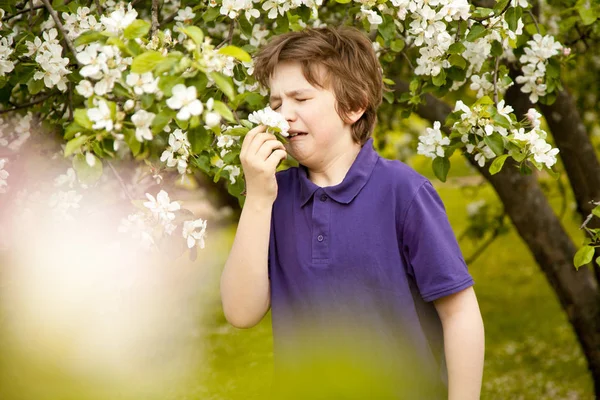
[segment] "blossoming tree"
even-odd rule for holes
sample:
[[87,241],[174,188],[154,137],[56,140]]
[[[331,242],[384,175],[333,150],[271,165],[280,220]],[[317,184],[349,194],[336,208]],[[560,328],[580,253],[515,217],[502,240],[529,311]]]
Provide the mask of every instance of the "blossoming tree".
[[[267,105],[264,90],[253,78],[252,53],[274,34],[329,24],[355,25],[370,35],[383,67],[387,90],[381,110],[380,126],[415,113],[433,123],[420,137],[416,151],[432,159],[432,167],[439,180],[446,180],[452,154],[459,150],[495,188],[509,217],[538,262],[565,309],[587,357],[598,395],[600,391],[600,251],[600,208],[591,201],[600,199],[600,166],[588,130],[598,127],[597,114],[585,120],[580,116],[597,105],[598,82],[586,80],[586,72],[600,68],[581,53],[597,49],[599,7],[581,1],[561,9],[522,0],[479,1],[472,5],[465,0],[335,0],[325,4],[320,0],[211,0],[198,2],[147,0],[118,3],[113,0],[76,1],[60,0],[0,1],[0,194],[0,204],[10,198],[24,208],[33,200],[43,203],[60,222],[79,216],[86,195],[109,179],[121,185],[124,198],[136,206],[114,230],[129,236],[146,249],[160,248],[164,240],[178,240],[190,249],[203,248],[208,222],[173,200],[163,187],[169,179],[183,181],[196,174],[225,182],[229,194],[244,203],[244,183],[239,161],[240,139],[254,124],[265,124],[284,141],[287,127]],[[12,167],[36,138],[54,132],[63,144],[57,154],[71,165],[50,181],[54,191],[41,201],[38,194],[18,189]],[[579,252],[556,218],[536,178],[538,170],[558,179],[560,171],[568,176],[588,238]],[[152,192],[139,191],[120,176],[119,165],[134,162],[146,169],[144,178],[154,183]],[[577,73],[577,79],[569,82],[579,96],[584,83],[593,98],[577,99],[567,91],[560,70],[565,66]],[[563,14],[560,20],[552,16],[557,9]]]

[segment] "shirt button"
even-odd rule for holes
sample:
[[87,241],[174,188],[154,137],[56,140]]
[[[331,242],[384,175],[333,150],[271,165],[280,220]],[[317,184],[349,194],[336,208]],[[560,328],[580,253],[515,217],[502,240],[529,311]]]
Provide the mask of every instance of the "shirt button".
[[327,200],[328,196],[324,194],[320,197],[320,199],[323,203],[324,202]]
[[325,239],[324,238],[323,235],[319,235],[317,238],[318,241],[321,242]]

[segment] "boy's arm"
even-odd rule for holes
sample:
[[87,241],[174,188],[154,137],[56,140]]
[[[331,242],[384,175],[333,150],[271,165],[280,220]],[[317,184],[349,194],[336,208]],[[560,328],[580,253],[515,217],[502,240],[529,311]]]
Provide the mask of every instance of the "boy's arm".
[[287,154],[283,145],[271,134],[265,132],[266,128],[261,125],[248,132],[243,141],[240,156],[246,181],[247,194],[232,248],[222,273],[220,285],[221,297],[225,318],[234,326],[240,328],[249,328],[260,322],[270,307],[270,288],[268,272],[268,255],[270,235],[272,206],[277,196],[277,182],[275,174],[277,165]]
[[484,360],[484,327],[474,289],[470,287],[457,293],[443,297],[433,301],[442,323],[443,329],[445,353],[448,372],[449,400],[474,400],[480,398]]

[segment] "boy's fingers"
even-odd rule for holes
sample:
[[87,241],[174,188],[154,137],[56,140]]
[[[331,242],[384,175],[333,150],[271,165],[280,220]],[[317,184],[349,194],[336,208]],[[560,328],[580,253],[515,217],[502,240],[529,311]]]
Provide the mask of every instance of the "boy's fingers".
[[284,146],[277,140],[265,140],[256,155],[259,160],[264,161],[277,149],[285,150]]
[[264,132],[258,132],[253,139],[248,149],[247,155],[250,156],[257,155],[264,143],[272,140],[277,141],[277,138],[273,134]]
[[283,160],[287,158],[287,152],[284,150],[280,149],[276,149],[267,159],[266,161],[266,165],[273,170],[277,170],[276,169],[279,163]]
[[247,150],[251,145],[256,135],[266,130],[266,126],[262,125],[260,125],[250,130],[244,137],[242,142],[242,146],[240,154],[240,157],[245,157],[248,152]]

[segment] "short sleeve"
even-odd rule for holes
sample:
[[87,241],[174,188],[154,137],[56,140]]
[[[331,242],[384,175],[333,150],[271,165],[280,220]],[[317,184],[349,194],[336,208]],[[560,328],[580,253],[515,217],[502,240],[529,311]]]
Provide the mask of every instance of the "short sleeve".
[[473,280],[469,272],[448,219],[442,200],[429,181],[425,181],[418,189],[406,211],[401,228],[402,232],[401,247],[407,261],[408,274],[413,277],[424,301],[429,302],[460,291],[473,285]]

